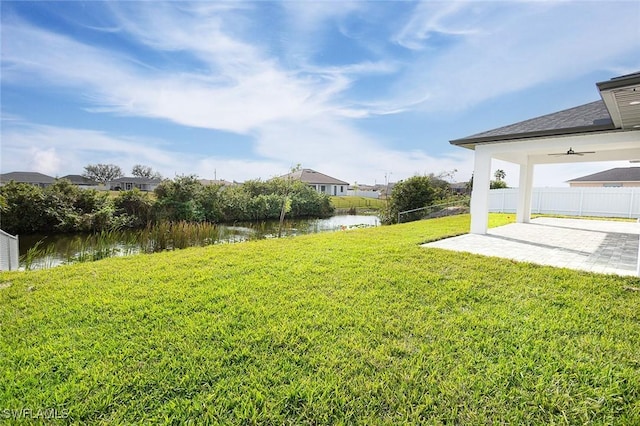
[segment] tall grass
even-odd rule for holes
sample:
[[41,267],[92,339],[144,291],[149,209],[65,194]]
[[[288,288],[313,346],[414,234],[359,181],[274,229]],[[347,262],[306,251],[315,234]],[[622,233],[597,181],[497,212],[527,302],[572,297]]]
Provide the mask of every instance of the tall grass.
[[55,259],[56,255],[55,251],[55,247],[50,245],[44,247],[44,240],[39,240],[33,247],[29,248],[25,254],[19,258],[19,263],[23,265],[24,270],[43,269],[47,269],[53,267],[56,263]]
[[204,222],[198,223],[182,221],[178,222],[163,222],[153,225],[148,225],[143,231],[138,234],[138,243],[143,253],[150,253],[168,250],[182,249],[193,246],[203,246],[216,243],[220,238],[220,232],[219,227],[214,224]]
[[218,226],[208,223],[194,223],[182,221],[180,222],[163,222],[151,225],[137,232],[116,229],[88,235],[77,239],[70,243],[63,254],[56,253],[55,245],[45,245],[43,240],[39,241],[21,257],[20,262],[25,270],[40,269],[47,269],[62,264],[97,261],[105,258],[143,253],[147,254],[196,246],[205,246],[219,242],[224,236]]

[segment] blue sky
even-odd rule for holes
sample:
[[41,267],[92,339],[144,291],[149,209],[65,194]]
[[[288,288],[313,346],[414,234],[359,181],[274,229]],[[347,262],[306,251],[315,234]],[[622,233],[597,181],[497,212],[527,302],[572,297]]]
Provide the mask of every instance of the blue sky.
[[[283,175],[296,163],[350,182],[379,183],[425,173],[455,172],[455,180],[468,180],[472,172],[473,152],[449,145],[450,140],[597,100],[596,82],[640,70],[640,2],[587,1],[577,2],[384,2],[380,1],[190,2],[2,1],[1,171],[37,171],[55,176],[81,173],[89,163],[115,163],[128,173],[134,164],[150,165],[167,177],[182,174],[239,181]],[[565,180],[626,163],[589,163],[536,168],[536,186],[564,186]],[[494,162],[494,167],[506,170],[508,184],[517,185],[517,169],[508,163]]]

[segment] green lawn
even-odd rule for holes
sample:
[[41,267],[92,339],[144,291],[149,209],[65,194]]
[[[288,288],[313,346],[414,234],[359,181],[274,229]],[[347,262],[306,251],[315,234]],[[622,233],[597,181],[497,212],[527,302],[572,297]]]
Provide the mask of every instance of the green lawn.
[[360,209],[375,209],[377,210],[386,207],[386,201],[384,200],[368,198],[364,197],[348,196],[331,196],[330,198],[333,206],[337,209],[348,209],[354,207]]
[[[638,278],[598,275],[418,247],[423,242],[467,231],[470,217],[458,216],[391,226],[183,250],[65,266],[49,270],[0,275],[0,422],[19,410],[56,410],[76,423],[133,424],[167,423],[230,424],[612,424],[640,424],[640,292],[627,289],[640,287]],[[511,221],[512,215],[490,215],[493,226]]]

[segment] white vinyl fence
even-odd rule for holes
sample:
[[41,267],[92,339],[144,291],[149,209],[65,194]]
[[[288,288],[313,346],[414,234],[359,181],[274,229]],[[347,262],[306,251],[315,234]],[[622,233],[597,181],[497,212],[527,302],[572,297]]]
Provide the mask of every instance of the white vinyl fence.
[[377,199],[380,197],[380,193],[377,191],[368,191],[356,190],[352,190],[348,189],[346,195],[349,196],[354,196],[368,198]]
[[17,236],[13,236],[1,230],[0,231],[0,270],[17,270],[19,266],[19,249],[18,238]]
[[[541,214],[553,214],[577,216],[619,217],[624,218],[640,218],[640,187],[636,188],[534,188],[532,193],[531,212]],[[508,188],[490,190],[489,203],[489,212],[515,213],[517,204],[518,188]]]

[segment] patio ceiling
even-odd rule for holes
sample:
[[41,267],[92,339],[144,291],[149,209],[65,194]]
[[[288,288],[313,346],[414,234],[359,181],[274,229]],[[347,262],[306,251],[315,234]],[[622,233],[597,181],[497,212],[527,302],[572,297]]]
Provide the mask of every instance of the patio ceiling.
[[[481,147],[491,152],[492,157],[498,159],[518,164],[524,164],[528,162],[534,164],[548,164],[611,161],[640,160],[640,131],[615,131],[613,132],[599,132],[508,141],[493,145],[488,145]],[[575,154],[567,154],[571,149]]]

